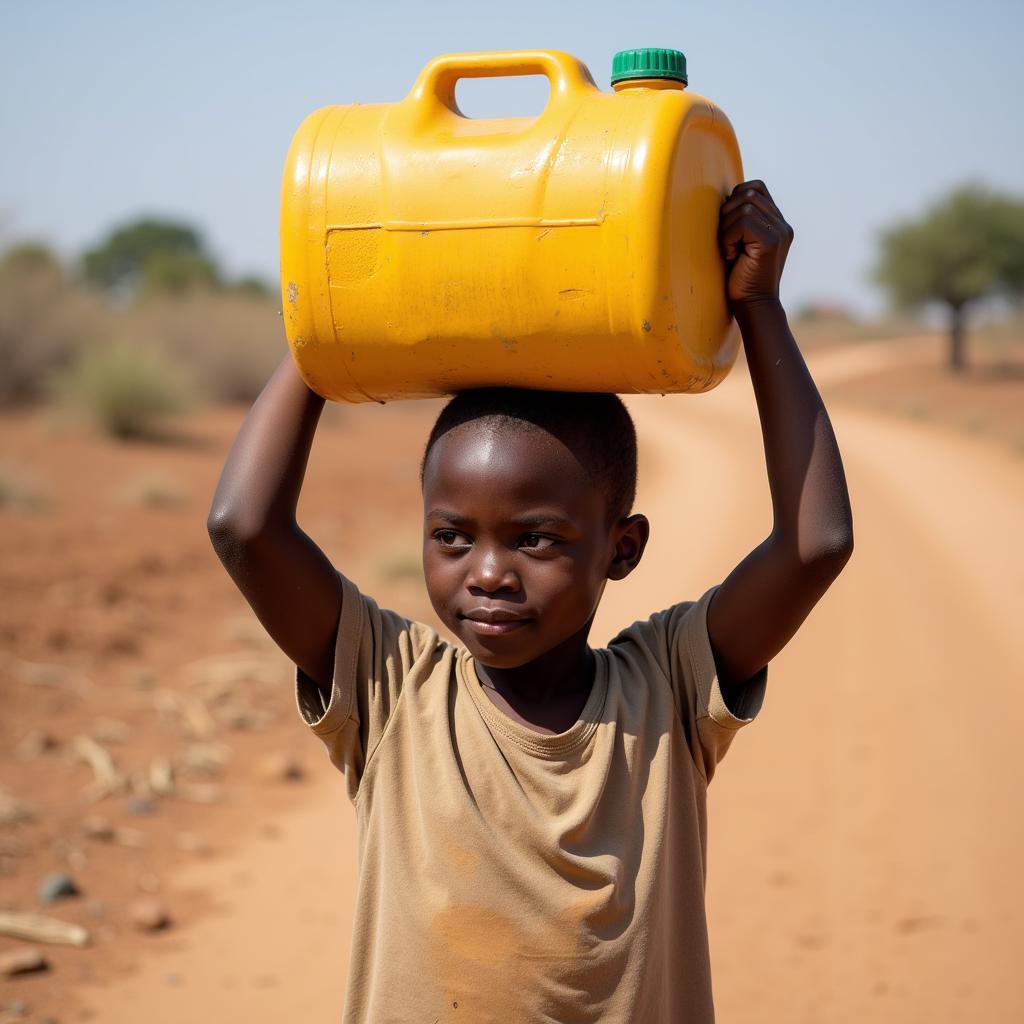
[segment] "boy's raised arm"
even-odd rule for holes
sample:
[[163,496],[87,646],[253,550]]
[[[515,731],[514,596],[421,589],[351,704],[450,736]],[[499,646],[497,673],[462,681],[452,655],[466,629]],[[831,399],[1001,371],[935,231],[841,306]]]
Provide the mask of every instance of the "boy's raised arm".
[[219,480],[208,519],[208,530],[216,553],[269,634],[294,663],[325,691],[329,690],[333,674],[333,657],[342,596],[337,573],[325,555],[297,525],[295,511],[313,438],[325,401],[303,382],[289,353],[285,356],[249,412],[232,447]]
[[708,629],[724,696],[738,695],[738,687],[772,659],[786,644],[847,562],[853,550],[852,516],[842,462],[829,417],[792,334],[778,296],[779,280],[793,234],[761,181],[739,184],[721,209],[719,236],[723,254],[729,266],[728,296],[741,331],[761,424],[774,516],[772,533],[731,572],[717,591],[708,611]]

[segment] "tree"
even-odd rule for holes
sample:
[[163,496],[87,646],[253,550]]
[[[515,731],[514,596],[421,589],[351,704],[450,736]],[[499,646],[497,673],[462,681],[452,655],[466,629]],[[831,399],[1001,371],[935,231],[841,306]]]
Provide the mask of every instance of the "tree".
[[203,285],[210,288],[217,288],[220,282],[218,270],[212,260],[202,255],[163,253],[157,252],[152,255],[143,268],[139,290],[147,294],[164,293],[179,295],[196,285]]
[[6,250],[0,257],[0,274],[30,274],[37,273],[61,276],[60,261],[53,251],[44,243],[33,241],[26,241],[17,244]]
[[920,218],[899,224],[883,232],[880,239],[881,255],[875,270],[875,279],[886,288],[897,307],[917,307],[930,302],[941,302],[949,308],[949,366],[956,373],[965,368],[966,311],[970,303],[999,293],[1018,300],[1024,293],[1024,201],[977,185],[962,186],[929,208]]
[[22,242],[0,254],[0,407],[29,402],[44,395],[55,372],[71,362],[85,340],[101,329],[102,311],[94,296],[66,280],[58,258],[46,245],[35,242]]
[[83,254],[82,267],[87,280],[106,289],[127,292],[137,292],[141,290],[180,292],[197,283],[216,285],[219,281],[219,271],[214,261],[206,251],[200,234],[188,225],[152,219],[142,219],[113,230],[101,244]]

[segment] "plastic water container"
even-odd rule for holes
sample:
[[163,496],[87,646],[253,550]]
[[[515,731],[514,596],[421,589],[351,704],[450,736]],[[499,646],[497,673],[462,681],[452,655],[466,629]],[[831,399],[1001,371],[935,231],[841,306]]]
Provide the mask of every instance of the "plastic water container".
[[[741,158],[729,120],[710,100],[686,90],[685,57],[676,50],[627,50],[615,56],[612,93],[598,89],[585,65],[567,53],[549,50],[448,54],[429,62],[400,103],[335,105],[317,110],[302,123],[290,146],[281,193],[282,300],[288,340],[300,372],[311,388],[329,399],[356,402],[432,397],[472,387],[507,385],[542,389],[631,393],[703,392],[718,384],[734,363],[739,339],[727,307],[717,231],[720,204],[742,177]],[[550,98],[536,117],[481,119],[464,117],[454,99],[458,79],[538,74],[550,79]]]

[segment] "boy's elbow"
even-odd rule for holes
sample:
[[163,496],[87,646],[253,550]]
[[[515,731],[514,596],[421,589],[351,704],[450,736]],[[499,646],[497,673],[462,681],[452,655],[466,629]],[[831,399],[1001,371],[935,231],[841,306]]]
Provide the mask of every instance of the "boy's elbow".
[[775,529],[770,538],[771,545],[778,557],[784,561],[792,572],[816,575],[823,574],[831,570],[837,574],[849,560],[854,550],[854,538],[852,516],[848,513],[822,517],[816,522],[805,524],[804,529]]
[[241,515],[228,505],[214,502],[207,519],[207,530],[212,546],[220,558],[224,560],[251,545],[259,539],[262,529],[260,525]]
[[816,541],[809,551],[801,553],[801,566],[815,574],[834,578],[838,576],[851,558],[854,550],[854,538],[852,520],[838,525]]

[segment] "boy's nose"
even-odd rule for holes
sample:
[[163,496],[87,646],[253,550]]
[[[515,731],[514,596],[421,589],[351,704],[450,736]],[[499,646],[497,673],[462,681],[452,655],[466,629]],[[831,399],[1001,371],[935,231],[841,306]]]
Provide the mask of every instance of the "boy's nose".
[[510,565],[494,551],[482,553],[471,566],[466,579],[466,585],[471,590],[477,589],[489,593],[501,591],[518,591],[520,587],[518,575],[513,571]]

